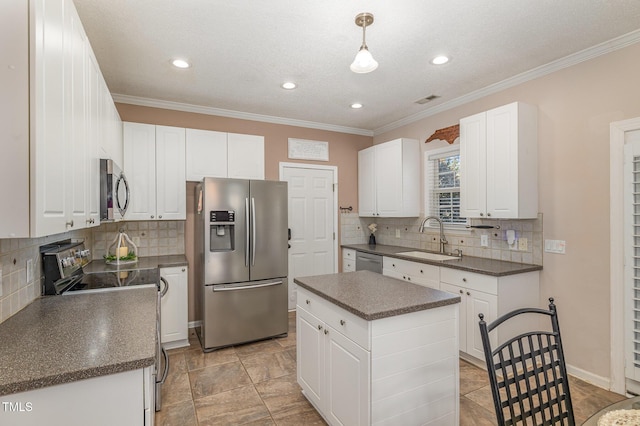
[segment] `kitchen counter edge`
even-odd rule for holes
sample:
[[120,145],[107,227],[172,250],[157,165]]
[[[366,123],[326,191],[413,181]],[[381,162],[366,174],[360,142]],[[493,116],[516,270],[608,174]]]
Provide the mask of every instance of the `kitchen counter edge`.
[[[376,320],[454,304],[462,302],[459,296],[439,290],[421,286],[378,274],[368,271],[361,271],[295,278],[294,282],[303,288],[317,295],[343,309],[355,315],[368,321]],[[389,292],[400,296],[393,299],[395,306],[390,306]],[[398,287],[405,289],[412,289],[420,293],[411,294],[401,291]],[[350,292],[350,286],[360,287],[355,292]],[[400,300],[405,295],[407,300]],[[361,291],[366,287],[366,292]],[[393,286],[393,290],[387,288]]]
[[[0,353],[0,396],[14,394],[106,375],[148,367],[154,365],[156,353],[156,317],[157,289],[149,287],[98,293],[63,296],[45,296],[39,298],[0,325],[0,341],[4,341]],[[114,317],[118,314],[116,332],[105,336],[100,333],[100,315]],[[109,351],[97,361],[89,355],[98,341]],[[48,336],[44,342],[37,340],[39,336]],[[53,321],[53,326],[45,320]]]
[[464,255],[459,259],[441,261],[437,261],[401,255],[400,253],[410,251],[428,251],[405,247],[377,244],[378,245],[358,244],[342,244],[342,248],[352,249],[360,252],[396,258],[413,262],[421,263],[461,270],[498,277],[543,270],[543,266],[539,265],[520,263]]

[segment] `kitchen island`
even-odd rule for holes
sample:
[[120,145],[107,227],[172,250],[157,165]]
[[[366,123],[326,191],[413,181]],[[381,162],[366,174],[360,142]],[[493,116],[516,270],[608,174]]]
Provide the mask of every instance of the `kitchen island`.
[[157,288],[153,285],[114,291],[41,297],[0,325],[0,424],[25,425],[57,424],[80,425],[142,424],[153,416],[153,368],[156,358],[156,320]]
[[371,424],[424,424],[441,425],[459,424],[459,373],[458,348],[459,296],[367,271],[295,278],[294,282],[299,286],[297,294],[297,378],[305,396],[330,424],[366,425]]

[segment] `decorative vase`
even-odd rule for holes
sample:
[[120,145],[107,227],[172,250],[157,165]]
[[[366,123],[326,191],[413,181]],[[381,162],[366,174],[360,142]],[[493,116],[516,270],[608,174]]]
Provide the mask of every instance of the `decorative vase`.
[[370,234],[369,241],[368,245],[376,245],[376,240],[374,234]]

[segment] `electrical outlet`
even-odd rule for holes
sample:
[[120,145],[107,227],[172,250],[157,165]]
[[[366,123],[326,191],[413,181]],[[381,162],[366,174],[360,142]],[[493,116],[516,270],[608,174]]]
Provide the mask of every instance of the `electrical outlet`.
[[527,251],[528,249],[528,239],[523,237],[522,237],[518,239],[518,250],[523,251]]
[[489,243],[489,240],[488,235],[484,234],[485,235],[481,235],[481,246],[484,247],[488,247]]
[[26,264],[26,282],[29,283],[32,281],[32,265],[33,263],[32,259],[27,259]]
[[401,238],[401,236],[400,229],[396,228],[395,233],[395,237],[397,238]]

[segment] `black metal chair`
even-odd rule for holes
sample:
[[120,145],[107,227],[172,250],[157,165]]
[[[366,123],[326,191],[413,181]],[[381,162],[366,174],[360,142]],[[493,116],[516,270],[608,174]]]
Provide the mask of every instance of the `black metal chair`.
[[[527,308],[515,310],[504,315],[487,325],[483,314],[479,314],[479,324],[498,425],[563,425],[574,426],[575,422],[556,309],[553,298],[549,298],[549,310],[534,308]],[[526,332],[510,339],[492,349],[488,334],[497,327],[512,318],[523,314],[539,314],[549,316],[551,323],[551,332],[538,330],[536,326],[534,331]]]

